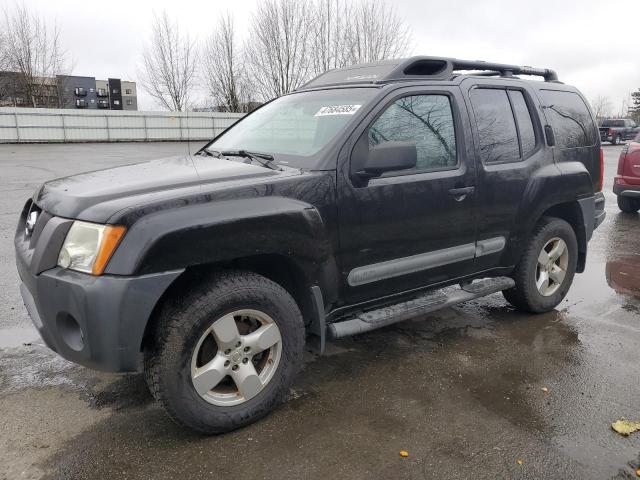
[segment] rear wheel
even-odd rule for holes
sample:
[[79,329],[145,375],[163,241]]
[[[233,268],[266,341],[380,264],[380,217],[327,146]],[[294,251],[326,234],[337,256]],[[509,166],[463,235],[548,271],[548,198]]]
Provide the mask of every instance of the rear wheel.
[[536,313],[546,312],[555,308],[566,295],[571,285],[575,272],[578,254],[576,237],[572,227],[565,220],[549,217],[543,217],[536,227],[514,272],[515,287],[503,292],[506,299],[519,310]]
[[300,310],[291,296],[279,285],[259,275],[247,272],[226,272],[183,297],[170,300],[161,313],[154,337],[145,351],[145,374],[151,392],[176,422],[203,433],[210,434],[226,432],[248,424],[264,416],[285,398],[295,374],[301,366],[304,341],[304,326]]
[[640,199],[636,199],[622,196],[617,196],[617,202],[620,210],[627,213],[636,213],[640,208]]

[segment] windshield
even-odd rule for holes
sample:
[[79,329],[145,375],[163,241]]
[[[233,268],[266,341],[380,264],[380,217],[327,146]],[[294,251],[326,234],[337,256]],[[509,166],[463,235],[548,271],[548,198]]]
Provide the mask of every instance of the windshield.
[[296,93],[278,98],[248,116],[233,126],[206,148],[210,151],[235,151],[242,150],[273,155],[275,163],[305,168],[312,168],[317,164],[319,159],[317,155],[376,93],[376,88],[350,88]]

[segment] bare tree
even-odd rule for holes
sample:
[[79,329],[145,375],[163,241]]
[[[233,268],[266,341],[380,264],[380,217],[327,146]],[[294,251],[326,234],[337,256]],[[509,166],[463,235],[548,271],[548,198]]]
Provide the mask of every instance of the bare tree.
[[246,49],[252,77],[260,94],[265,100],[291,92],[304,83],[308,78],[310,70],[309,47],[309,36],[311,16],[313,9],[300,0],[266,0],[258,5],[257,10],[253,16],[251,30]]
[[167,11],[163,11],[160,15],[155,15],[150,42],[144,50],[142,68],[139,77],[142,88],[157,101],[160,106],[172,111],[182,111],[186,109],[196,78],[197,49],[195,42],[191,40],[188,34],[182,34],[177,24],[170,21]]
[[4,31],[0,31],[0,72],[6,70],[8,65],[7,58],[7,52],[8,44],[6,34]]
[[23,4],[16,4],[13,9],[5,8],[4,13],[4,61],[6,69],[12,71],[14,90],[11,95],[20,97],[29,105],[33,107],[54,105],[59,107],[59,98],[55,76],[69,73],[71,69],[66,57],[66,53],[61,46],[60,32],[56,24],[48,24],[45,19],[32,12]]
[[591,105],[595,116],[597,120],[603,119],[610,115],[612,105],[608,97],[600,95],[591,100]]
[[353,64],[400,57],[406,55],[410,49],[411,39],[410,33],[402,18],[398,15],[393,7],[386,4],[381,0],[362,0],[354,8],[352,14],[349,47],[349,63]]
[[632,99],[631,92],[627,92],[623,98],[622,99],[620,110],[618,114],[617,115],[618,118],[625,118],[629,114],[629,110],[632,105]]
[[216,104],[228,112],[245,112],[248,108],[247,82],[242,55],[235,38],[234,23],[232,16],[228,13],[218,19],[216,28],[206,42],[203,54],[204,83]]
[[349,64],[351,47],[350,43],[353,36],[351,30],[351,24],[349,20],[352,16],[352,5],[343,0],[317,0],[314,6],[314,11],[312,27],[312,33],[310,41],[312,68],[314,74],[318,75],[332,69],[344,67]]

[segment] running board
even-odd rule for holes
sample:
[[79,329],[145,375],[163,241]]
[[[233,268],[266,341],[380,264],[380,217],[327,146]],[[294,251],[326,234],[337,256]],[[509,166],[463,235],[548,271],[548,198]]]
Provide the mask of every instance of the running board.
[[366,311],[351,319],[334,323],[327,326],[327,331],[329,338],[335,339],[367,332],[425,314],[514,287],[515,283],[510,277],[497,277],[478,280],[455,289],[439,290],[431,292],[409,301],[374,310]]

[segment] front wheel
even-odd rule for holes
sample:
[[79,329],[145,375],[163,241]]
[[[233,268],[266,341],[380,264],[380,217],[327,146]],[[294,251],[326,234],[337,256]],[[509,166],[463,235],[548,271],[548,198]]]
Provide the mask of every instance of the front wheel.
[[221,433],[244,426],[264,416],[279,404],[286,396],[295,374],[301,366],[304,341],[304,326],[301,313],[293,298],[279,285],[257,274],[246,272],[226,272],[192,290],[186,295],[173,297],[161,311],[156,331],[145,351],[145,375],[151,392],[176,422],[205,434]]
[[612,145],[616,145],[618,144],[620,139],[619,136],[615,135],[617,136],[613,136],[611,142]]
[[561,219],[550,217],[543,217],[534,230],[526,246],[523,254],[514,271],[515,287],[503,292],[506,300],[520,310],[535,313],[547,312],[555,308],[566,295],[572,283],[576,268],[578,255],[577,242],[574,230],[567,222]]

